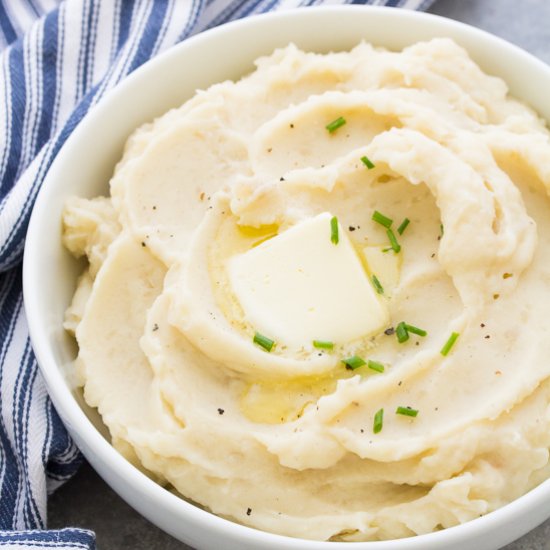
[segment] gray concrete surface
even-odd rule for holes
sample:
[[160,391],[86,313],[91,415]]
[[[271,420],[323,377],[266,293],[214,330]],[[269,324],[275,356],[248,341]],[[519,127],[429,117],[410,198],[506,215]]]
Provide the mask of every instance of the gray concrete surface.
[[[133,510],[113,492],[89,466],[85,465],[75,477],[52,496],[49,505],[49,526],[53,528],[71,526],[78,526],[96,530],[99,550],[183,550],[189,547],[176,541],[155,527]],[[429,11],[480,27],[513,42],[550,63],[550,0],[438,0]],[[550,550],[550,520],[509,546],[503,550]]]

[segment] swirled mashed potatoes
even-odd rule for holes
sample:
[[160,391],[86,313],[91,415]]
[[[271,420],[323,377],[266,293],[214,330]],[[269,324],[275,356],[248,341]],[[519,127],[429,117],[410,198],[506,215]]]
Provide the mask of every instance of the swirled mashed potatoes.
[[548,130],[532,110],[507,95],[505,83],[482,72],[454,42],[438,38],[395,53],[361,44],[348,53],[308,54],[291,45],[257,61],[257,70],[239,81],[217,84],[133,133],[110,182],[111,198],[68,200],[64,214],[64,243],[73,254],[90,259],[65,321],[80,345],[77,368],[86,401],[100,412],[118,451],[162,482],[217,514],[266,531],[310,539],[355,541],[398,538],[433,531],[476,518],[520,496],[550,475],[550,329],[547,321],[550,290],[550,146]]

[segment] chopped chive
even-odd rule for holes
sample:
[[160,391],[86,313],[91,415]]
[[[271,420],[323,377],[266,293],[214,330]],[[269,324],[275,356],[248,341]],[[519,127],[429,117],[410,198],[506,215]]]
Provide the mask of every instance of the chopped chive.
[[398,235],[402,235],[405,230],[409,224],[410,222],[411,221],[407,218],[405,218],[396,231],[400,234]]
[[318,349],[326,349],[330,350],[334,348],[334,343],[330,341],[314,340],[313,341],[313,346]]
[[384,289],[376,275],[372,275],[372,277],[371,277],[373,285],[375,289],[379,294],[383,294],[384,293]]
[[375,164],[366,156],[361,157],[361,159],[363,163],[369,170],[375,168]]
[[382,408],[375,413],[373,424],[373,433],[377,434],[378,433],[382,430],[383,425],[383,421],[384,409]]
[[444,234],[444,228],[443,224],[440,224],[440,230],[441,238]]
[[372,216],[372,220],[380,224],[389,229],[391,226],[393,222],[393,220],[387,217],[378,211],[375,210]]
[[325,126],[329,133],[332,133],[342,126],[346,124],[346,119],[345,121],[344,117],[340,116]]
[[396,414],[412,417],[416,417],[417,416],[419,411],[410,407],[406,407],[398,406],[396,410]]
[[339,235],[338,220],[336,216],[335,216],[330,219],[331,232],[331,242],[336,245],[339,241]]
[[442,348],[440,352],[442,356],[447,356],[450,351],[454,345],[459,336],[459,333],[453,332],[445,344]]
[[382,249],[382,252],[385,253],[389,252],[390,251],[394,249],[391,247],[386,248]]
[[377,372],[382,373],[386,370],[383,364],[379,362],[371,360],[368,360],[367,364],[368,368]]
[[269,352],[271,351],[275,343],[274,341],[267,337],[257,332],[256,332],[253,339],[253,342],[257,344]]
[[354,370],[360,367],[365,365],[366,363],[361,357],[357,356],[353,356],[345,359],[342,359],[342,362],[346,365],[346,369],[350,370]]
[[409,334],[406,325],[406,323],[402,322],[400,322],[396,327],[395,332],[397,339],[399,343],[403,343],[407,341],[409,338]]
[[388,228],[386,231],[388,237],[390,241],[391,247],[395,253],[399,253],[401,249],[401,247],[398,242],[392,230]]
[[427,335],[427,331],[424,330],[414,326],[405,323],[405,327],[407,331],[407,332],[415,334],[419,336],[424,337]]

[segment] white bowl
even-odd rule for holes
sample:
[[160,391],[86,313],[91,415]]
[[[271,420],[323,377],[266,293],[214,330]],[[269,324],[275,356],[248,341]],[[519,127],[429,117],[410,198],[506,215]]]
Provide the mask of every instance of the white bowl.
[[69,370],[76,351],[75,344],[62,328],[63,314],[74,292],[76,276],[81,268],[61,246],[61,213],[64,200],[71,195],[91,197],[108,192],[107,183],[126,139],[133,129],[191,97],[196,90],[228,78],[236,78],[252,69],[254,59],[292,41],[302,48],[317,51],[348,49],[362,39],[397,50],[417,41],[439,36],[451,37],[464,46],[484,70],[505,79],[514,95],[528,102],[550,121],[550,67],[515,46],[480,30],[436,16],[401,9],[357,6],[339,6],[288,11],[245,19],[216,28],[187,40],[145,64],[94,107],[68,139],[52,165],[37,199],[28,231],[24,260],[24,291],[26,312],[35,353],[56,409],[86,458],[113,489],[132,506],[151,521],[175,537],[195,547],[230,550],[259,548],[308,550],[321,548],[371,550],[495,549],[521,536],[550,516],[550,481],[545,482],[512,503],[479,519],[439,532],[396,541],[357,543],[322,543],[289,538],[259,531],[222,519],[187,502],[154,483],[115,451],[97,412],[86,406],[78,392],[71,388]]

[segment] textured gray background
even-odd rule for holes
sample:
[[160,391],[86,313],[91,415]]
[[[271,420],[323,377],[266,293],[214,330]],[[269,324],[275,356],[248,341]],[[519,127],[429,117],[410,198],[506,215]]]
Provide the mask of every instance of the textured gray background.
[[[190,548],[174,540],[144,519],[116,495],[89,466],[85,465],[75,477],[52,496],[49,505],[49,527],[81,526],[96,531],[99,550],[184,550]],[[550,64],[550,0],[438,0],[429,11],[480,27],[504,38],[524,48]],[[550,550],[550,520],[509,546],[504,550]]]

